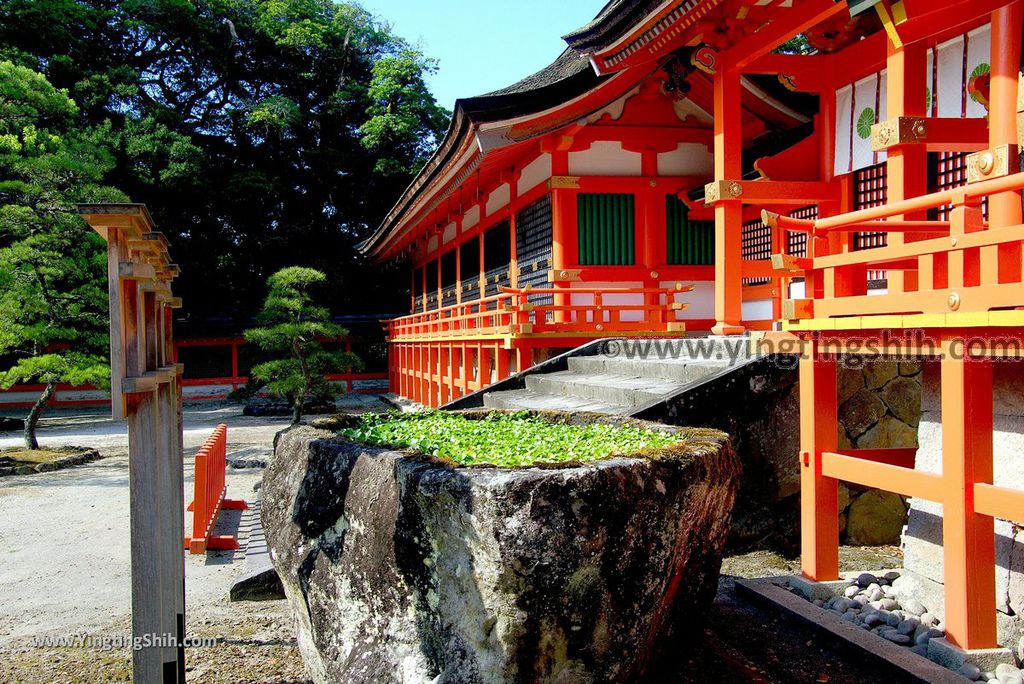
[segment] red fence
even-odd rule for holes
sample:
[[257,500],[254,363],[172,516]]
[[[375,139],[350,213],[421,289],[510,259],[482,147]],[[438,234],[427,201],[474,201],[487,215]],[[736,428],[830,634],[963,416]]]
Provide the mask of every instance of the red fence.
[[193,536],[184,538],[184,546],[192,554],[203,554],[207,549],[230,550],[239,548],[238,542],[234,537],[226,535],[216,536],[212,535],[219,512],[223,509],[246,510],[248,506],[244,500],[225,500],[226,487],[225,482],[227,426],[220,423],[200,448],[195,458],[194,479],[194,500],[187,509],[193,513]]

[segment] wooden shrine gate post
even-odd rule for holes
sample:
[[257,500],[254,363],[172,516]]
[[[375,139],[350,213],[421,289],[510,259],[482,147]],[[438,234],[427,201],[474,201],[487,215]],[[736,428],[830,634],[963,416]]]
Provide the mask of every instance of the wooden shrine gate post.
[[180,364],[175,363],[172,336],[172,310],[181,304],[171,293],[170,284],[179,269],[169,261],[167,240],[154,227],[145,205],[135,204],[79,205],[78,211],[107,242],[112,416],[128,422],[133,642],[144,646],[133,650],[133,682],[179,683],[185,681],[184,634],[184,557],[181,541],[184,535],[183,457]]

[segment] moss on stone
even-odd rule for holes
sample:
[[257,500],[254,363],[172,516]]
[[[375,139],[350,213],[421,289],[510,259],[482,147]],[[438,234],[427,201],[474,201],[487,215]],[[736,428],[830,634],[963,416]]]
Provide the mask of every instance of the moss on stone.
[[364,414],[360,416],[337,416],[313,422],[316,427],[332,430],[346,440],[382,447],[408,449],[425,457],[456,467],[515,467],[566,468],[614,457],[646,458],[652,460],[688,461],[699,455],[718,452],[727,437],[717,430],[663,426],[633,419],[590,413],[468,410],[453,412],[434,411],[408,414]]

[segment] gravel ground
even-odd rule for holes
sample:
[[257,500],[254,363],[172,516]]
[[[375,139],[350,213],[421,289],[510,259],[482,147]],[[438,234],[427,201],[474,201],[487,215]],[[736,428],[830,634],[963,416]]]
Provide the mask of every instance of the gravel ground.
[[[39,439],[46,446],[77,444],[99,448],[105,458],[95,463],[57,472],[0,479],[0,611],[0,682],[59,683],[130,681],[130,651],[126,648],[101,649],[89,646],[41,647],[33,638],[84,634],[117,637],[130,633],[127,505],[127,451],[123,424],[111,422],[98,410],[56,411],[45,417]],[[767,551],[726,558],[718,595],[708,615],[700,646],[685,664],[681,683],[741,682],[795,684],[830,682],[838,684],[890,681],[885,672],[877,672],[832,644],[820,643],[804,627],[740,601],[733,590],[734,578],[792,574],[798,571],[798,562]],[[189,682],[236,684],[307,684],[302,663],[295,644],[293,622],[285,602],[232,603],[227,600],[228,588],[241,569],[242,552],[212,552],[205,556],[186,556],[187,635],[218,638],[215,646],[190,648],[186,653]],[[243,418],[237,405],[207,404],[185,407],[186,488],[192,487],[191,456],[218,422],[229,424],[229,458],[268,459],[273,435],[288,423],[286,418]],[[898,549],[840,549],[843,571],[900,566]],[[227,470],[229,498],[251,498],[262,471],[256,469]],[[237,533],[244,546],[249,520],[238,513],[225,515],[217,533]],[[0,446],[18,444],[18,435],[0,432]],[[351,403],[348,410],[374,410],[381,406],[371,403]]]
[[[127,648],[65,647],[39,646],[38,638],[86,635],[116,640],[130,633],[130,577],[128,523],[128,463],[125,425],[110,420],[103,409],[51,410],[42,421],[39,437],[44,446],[83,445],[98,448],[103,460],[61,471],[0,479],[0,602],[0,682],[101,682],[130,680],[130,652]],[[186,631],[189,636],[218,638],[217,646],[188,649],[189,682],[305,682],[302,663],[294,643],[292,620],[283,601],[231,604],[227,599],[230,586],[243,567],[244,551],[186,555]],[[186,502],[191,501],[193,455],[218,422],[228,423],[228,459],[269,460],[273,435],[288,424],[288,418],[242,416],[238,405],[205,403],[185,406],[184,419]],[[253,468],[226,470],[227,498],[252,499],[263,471]],[[236,534],[244,547],[250,514],[226,510],[219,518],[217,534]],[[387,408],[374,397],[353,395],[342,400],[342,409],[352,412]],[[20,444],[19,433],[0,433],[0,447]],[[192,519],[186,515],[186,532]]]

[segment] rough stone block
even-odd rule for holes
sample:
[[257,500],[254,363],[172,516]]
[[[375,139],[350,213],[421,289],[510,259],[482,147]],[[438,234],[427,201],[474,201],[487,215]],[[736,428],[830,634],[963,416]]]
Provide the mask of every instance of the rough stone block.
[[876,393],[866,388],[862,388],[853,394],[840,408],[839,417],[851,437],[856,439],[879,421],[886,413],[886,406]]
[[917,379],[906,377],[897,377],[886,384],[880,391],[881,397],[883,401],[895,417],[907,425],[916,427],[920,419],[921,413],[921,384]]
[[[994,484],[1020,489],[1024,479],[1024,364],[1015,361],[996,363],[994,390]],[[1024,533],[1006,521],[997,520],[995,524],[996,540],[996,604],[999,611],[999,630],[1001,642],[1008,646],[1015,647],[1015,636],[1021,633],[1024,604]],[[944,580],[942,537],[942,504],[911,498],[911,506],[904,543],[905,566],[911,576],[916,576],[921,586],[919,590],[935,593],[933,587],[941,587]],[[940,380],[937,363],[928,363],[924,366],[922,389],[922,416],[918,431],[920,445],[915,464],[915,470],[932,473],[942,473],[942,438]],[[941,615],[943,607],[918,596],[935,613]]]
[[889,414],[882,416],[877,423],[859,437],[856,442],[857,448],[868,449],[903,448],[917,447],[917,430]]
[[907,509],[900,495],[880,490],[871,490],[863,493],[852,501],[848,511],[847,542],[854,545],[874,545],[895,544],[899,542],[900,536],[907,518]]
[[298,623],[298,645],[314,681],[346,683],[584,681],[618,682],[669,681],[666,671],[679,668],[714,594],[739,475],[739,462],[724,434],[709,432],[699,453],[692,449],[686,458],[616,458],[563,469],[454,468],[423,457],[336,440],[330,433],[300,427],[280,434],[262,492],[262,519],[272,558]]

